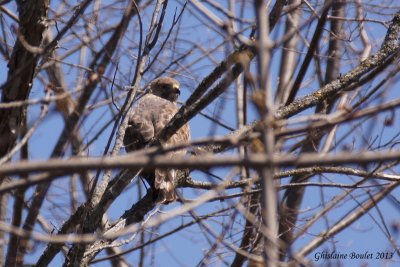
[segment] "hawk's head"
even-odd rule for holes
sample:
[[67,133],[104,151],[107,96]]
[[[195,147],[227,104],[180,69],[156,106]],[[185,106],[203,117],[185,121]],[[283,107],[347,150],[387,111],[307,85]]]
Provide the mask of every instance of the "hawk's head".
[[153,94],[170,101],[175,102],[179,96],[180,95],[180,91],[179,89],[180,85],[178,81],[172,78],[168,77],[162,77],[157,79],[156,79],[152,82],[151,83],[150,88],[150,92]]

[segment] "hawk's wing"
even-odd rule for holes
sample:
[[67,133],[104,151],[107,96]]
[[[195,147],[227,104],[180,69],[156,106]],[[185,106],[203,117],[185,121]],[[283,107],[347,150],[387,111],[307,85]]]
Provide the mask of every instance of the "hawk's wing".
[[124,138],[124,144],[127,152],[133,151],[144,148],[147,143],[154,137],[155,133],[153,118],[155,113],[154,108],[157,103],[157,99],[153,95],[147,94],[140,99],[133,108],[129,119],[128,124]]

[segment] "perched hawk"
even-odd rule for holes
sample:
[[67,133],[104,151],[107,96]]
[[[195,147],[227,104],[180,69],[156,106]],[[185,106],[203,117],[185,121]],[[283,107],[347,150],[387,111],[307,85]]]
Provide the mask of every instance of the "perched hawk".
[[[137,150],[145,147],[148,142],[160,132],[168,123],[178,110],[176,103],[177,98],[180,94],[179,86],[179,82],[172,78],[168,77],[162,77],[151,82],[150,87],[150,92],[139,99],[133,108],[124,139],[124,144],[127,152]],[[172,169],[146,169],[142,171],[141,176],[147,180],[153,187],[159,190],[157,202],[162,203],[168,203],[176,200],[175,188],[176,182],[176,170]],[[173,145],[190,141],[190,129],[188,124],[185,124],[167,141],[163,143],[163,146]],[[175,155],[186,155],[186,149],[182,149],[167,154],[172,160]]]

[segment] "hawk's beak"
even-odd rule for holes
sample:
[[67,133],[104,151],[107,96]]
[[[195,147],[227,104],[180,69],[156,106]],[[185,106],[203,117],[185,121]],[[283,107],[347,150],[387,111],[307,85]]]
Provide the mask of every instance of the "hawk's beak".
[[174,92],[178,94],[179,95],[180,95],[180,91],[179,86],[175,85],[173,87]]

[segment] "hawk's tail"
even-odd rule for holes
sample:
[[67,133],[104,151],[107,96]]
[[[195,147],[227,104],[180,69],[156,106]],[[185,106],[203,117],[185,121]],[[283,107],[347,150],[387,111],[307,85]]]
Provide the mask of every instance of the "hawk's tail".
[[158,203],[168,203],[176,201],[177,197],[175,191],[175,183],[174,183],[176,176],[176,171],[172,169],[156,169],[155,172],[155,176],[154,187],[160,191],[160,193],[157,200]]

